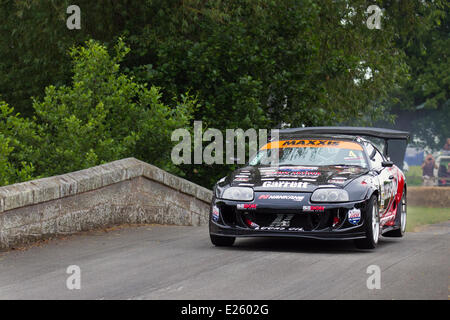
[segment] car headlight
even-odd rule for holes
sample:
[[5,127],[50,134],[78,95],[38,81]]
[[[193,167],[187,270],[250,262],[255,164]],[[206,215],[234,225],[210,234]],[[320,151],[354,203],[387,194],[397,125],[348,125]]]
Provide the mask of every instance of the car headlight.
[[228,187],[223,193],[222,197],[223,199],[234,200],[245,201],[249,201],[253,200],[254,194],[253,190],[252,188],[242,187]]
[[311,197],[311,201],[316,202],[340,202],[349,201],[349,196],[347,191],[342,189],[322,188],[323,189],[318,189],[314,191]]

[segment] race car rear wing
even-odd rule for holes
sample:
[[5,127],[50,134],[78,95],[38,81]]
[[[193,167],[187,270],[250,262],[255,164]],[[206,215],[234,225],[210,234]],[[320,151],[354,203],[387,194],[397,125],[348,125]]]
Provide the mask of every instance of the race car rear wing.
[[410,136],[409,132],[395,130],[383,128],[352,127],[351,127],[306,127],[300,128],[279,129],[279,136],[289,136],[320,135],[342,135],[380,138],[384,140],[384,154],[392,160],[395,164],[395,165],[401,169],[403,168],[403,163],[407,145]]

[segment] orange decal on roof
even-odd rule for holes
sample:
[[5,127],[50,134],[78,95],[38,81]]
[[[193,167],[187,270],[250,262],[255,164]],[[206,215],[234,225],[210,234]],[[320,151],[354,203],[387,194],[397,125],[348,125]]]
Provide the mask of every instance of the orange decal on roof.
[[282,140],[270,142],[261,148],[261,150],[267,149],[286,148],[292,148],[313,147],[318,148],[322,147],[331,148],[347,149],[356,150],[363,150],[361,145],[357,143],[349,141],[325,140]]

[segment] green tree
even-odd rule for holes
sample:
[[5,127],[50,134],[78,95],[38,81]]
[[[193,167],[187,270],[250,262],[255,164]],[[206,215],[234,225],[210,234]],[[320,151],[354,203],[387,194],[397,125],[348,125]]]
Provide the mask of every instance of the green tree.
[[0,186],[31,179],[34,175],[34,169],[32,162],[33,145],[37,141],[37,137],[35,133],[35,127],[32,122],[22,118],[19,114],[13,114],[14,110],[4,102],[0,101]]
[[134,82],[132,77],[120,73],[120,63],[130,50],[120,39],[114,49],[115,54],[111,58],[106,47],[94,41],[87,42],[86,46],[75,48],[71,51],[73,63],[73,72],[72,85],[59,87],[49,86],[42,101],[36,100],[33,105],[37,119],[39,134],[43,142],[39,150],[47,156],[40,157],[36,164],[36,169],[46,175],[67,172],[126,157],[133,156],[166,168],[170,160],[170,133],[176,128],[186,126],[190,118],[192,103],[187,100],[173,109],[160,102],[161,94],[156,87],[147,88],[147,85]]
[[[227,128],[273,128],[285,124],[293,126],[328,125],[346,121],[364,120],[365,125],[384,115],[385,105],[378,103],[387,93],[406,73],[403,52],[396,47],[395,39],[400,33],[401,25],[386,22],[404,13],[407,18],[415,13],[395,6],[386,9],[382,30],[371,30],[366,27],[367,1],[353,1],[350,7],[347,2],[325,1],[245,1],[185,1],[181,7],[170,6],[153,18],[153,28],[144,29],[142,35],[130,39],[134,48],[141,53],[140,65],[132,69],[134,74],[144,81],[158,84],[173,95],[189,90],[196,93],[203,107],[195,113],[195,119],[204,121],[209,126],[223,130]],[[189,178],[208,186],[219,177],[225,175],[231,168],[223,166],[198,166],[193,170],[185,169]]]
[[13,110],[5,104],[1,104],[0,131],[0,146],[3,152],[0,161],[0,173],[3,177],[1,183],[7,183],[22,181],[34,177],[54,175],[77,170],[126,157],[134,156],[168,170],[178,173],[170,160],[171,132],[177,128],[188,126],[193,108],[197,106],[195,100],[186,94],[173,108],[162,103],[160,89],[135,82],[133,78],[120,72],[120,63],[130,50],[120,38],[115,47],[113,57],[109,54],[106,47],[94,41],[88,41],[85,46],[73,48],[71,54],[73,65],[72,85],[68,86],[50,86],[46,88],[44,98],[33,101],[34,116],[31,121],[13,114]]
[[16,110],[25,115],[32,115],[32,97],[43,98],[45,87],[51,85],[58,86],[70,84],[71,78],[71,59],[67,53],[74,46],[82,45],[86,40],[95,39],[109,46],[113,45],[118,37],[128,28],[132,28],[136,25],[144,25],[149,18],[144,9],[145,5],[144,1],[123,0],[113,1],[99,1],[81,0],[75,2],[81,9],[82,30],[69,30],[66,26],[66,19],[70,16],[66,12],[68,6],[75,3],[68,0],[25,0],[21,1],[11,0],[0,0],[0,66],[0,91],[5,101],[15,106]]
[[[373,101],[399,80],[404,70],[403,55],[394,42],[405,30],[415,29],[421,22],[414,20],[417,6],[389,1],[376,1],[385,11],[382,30],[369,30],[365,24],[367,17],[365,11],[370,3],[362,0],[348,2],[301,0],[259,0],[207,1],[149,0],[139,1],[121,0],[106,2],[78,1],[82,14],[82,29],[78,31],[68,30],[65,25],[67,1],[22,1],[2,0],[1,23],[0,70],[5,76],[0,78],[0,89],[5,99],[17,107],[22,113],[30,111],[28,100],[30,96],[42,96],[43,88],[50,84],[57,85],[70,83],[70,61],[64,53],[71,47],[92,38],[110,44],[120,35],[126,36],[134,52],[122,64],[142,79],[171,93],[163,101],[168,102],[171,96],[191,90],[198,95],[203,108],[196,113],[196,119],[201,119],[217,127],[273,126],[284,122],[309,125],[323,124],[360,117],[368,112],[378,115],[384,110],[373,107]],[[364,78],[368,67],[374,76],[370,79]]]
[[400,87],[396,87],[389,96],[391,100],[390,107],[392,113],[397,116],[394,126],[411,131],[417,140],[412,142],[422,146],[427,146],[435,150],[441,149],[446,140],[450,135],[450,78],[448,70],[450,70],[450,22],[449,18],[450,8],[450,3],[436,1],[423,8],[420,15],[423,21],[424,28],[419,30],[421,32],[412,32],[398,40],[398,46],[404,48],[406,55],[406,61],[410,69],[409,76],[406,82]]

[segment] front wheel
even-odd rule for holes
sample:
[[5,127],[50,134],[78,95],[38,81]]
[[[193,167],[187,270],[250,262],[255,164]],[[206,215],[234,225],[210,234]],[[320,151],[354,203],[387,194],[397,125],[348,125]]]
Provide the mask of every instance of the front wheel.
[[368,204],[366,214],[366,219],[365,224],[366,228],[365,233],[366,237],[362,239],[355,239],[355,246],[360,249],[374,249],[377,245],[379,239],[380,231],[380,223],[378,205],[377,198],[374,194],[371,198]]
[[231,246],[233,245],[235,241],[235,237],[227,237],[214,235],[210,234],[210,238],[213,245],[218,246]]

